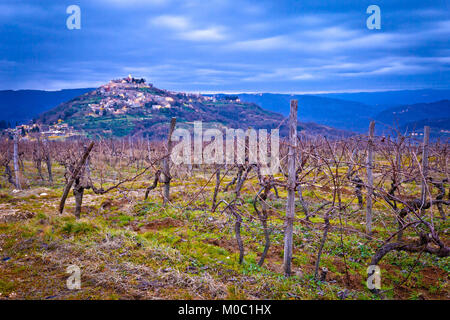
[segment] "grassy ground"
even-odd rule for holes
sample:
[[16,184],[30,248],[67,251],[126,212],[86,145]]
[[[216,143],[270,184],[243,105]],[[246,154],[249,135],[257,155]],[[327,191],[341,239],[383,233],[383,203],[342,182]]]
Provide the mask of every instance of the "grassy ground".
[[[242,229],[245,251],[244,264],[238,264],[239,251],[234,236],[234,220],[228,214],[210,211],[212,191],[214,187],[212,182],[195,198],[207,177],[197,172],[186,185],[174,180],[172,191],[172,205],[162,206],[160,187],[152,191],[148,200],[143,200],[146,185],[150,183],[150,179],[129,183],[119,190],[100,196],[88,191],[85,195],[81,220],[73,217],[74,201],[72,194],[68,200],[64,215],[57,214],[57,208],[63,189],[62,179],[51,186],[39,182],[23,191],[16,192],[11,189],[0,189],[0,299],[383,299],[449,299],[449,258],[438,258],[423,253],[417,262],[418,254],[390,253],[380,262],[383,295],[372,294],[366,287],[366,271],[372,255],[381,242],[367,240],[364,236],[364,211],[358,210],[356,203],[352,207],[353,211],[342,218],[345,229],[341,232],[339,220],[332,220],[330,233],[325,245],[320,267],[329,270],[324,281],[314,281],[314,267],[322,233],[322,218],[312,218],[315,228],[302,224],[295,224],[294,239],[293,277],[285,278],[282,271],[283,249],[283,221],[274,214],[269,223],[273,229],[269,254],[263,266],[259,267],[257,262],[264,248],[264,236],[258,219],[245,218]],[[383,214],[384,206],[375,204],[375,235],[384,239],[395,227],[395,220]],[[73,263],[81,268],[81,290],[68,290],[66,284],[67,277],[66,268]],[[243,209],[252,215],[256,182],[250,180],[243,189]],[[283,213],[285,193],[280,191],[280,197],[268,201]],[[230,199],[231,195],[220,192],[218,199]],[[305,198],[313,202],[312,194],[305,190]],[[302,217],[301,207],[298,203],[298,217]],[[194,198],[187,210],[182,207]]]

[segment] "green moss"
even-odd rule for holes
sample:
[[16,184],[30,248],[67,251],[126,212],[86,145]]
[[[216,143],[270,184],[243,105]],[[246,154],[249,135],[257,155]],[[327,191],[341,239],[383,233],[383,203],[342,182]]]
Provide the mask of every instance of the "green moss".
[[0,280],[0,293],[2,293],[2,295],[8,295],[14,291],[15,286],[13,282],[1,279]]
[[64,224],[61,229],[63,233],[74,234],[86,234],[94,232],[96,229],[96,227],[89,223],[85,222],[75,222],[69,221]]

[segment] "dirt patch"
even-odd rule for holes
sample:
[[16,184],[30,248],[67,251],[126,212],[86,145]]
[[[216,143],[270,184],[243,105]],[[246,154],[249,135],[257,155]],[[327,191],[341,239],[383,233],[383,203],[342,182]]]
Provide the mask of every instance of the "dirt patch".
[[9,222],[14,222],[22,220],[30,219],[30,218],[34,217],[35,213],[30,212],[26,211],[21,211],[17,209],[1,209],[0,212],[0,222],[8,223]]
[[[418,293],[418,298],[422,300],[427,300],[448,299],[449,295],[448,285],[449,275],[443,270],[436,267],[427,267],[419,271],[412,273],[406,282],[403,282],[407,275],[406,274],[398,279],[402,281],[401,285],[396,285],[391,282],[390,285],[394,286],[394,294],[395,298],[404,300],[410,298],[413,291],[412,289],[416,289]],[[446,282],[445,286],[438,292],[430,293],[430,287],[439,285],[440,280],[445,280]],[[417,275],[420,274],[421,278],[420,285],[417,281]],[[385,267],[388,268],[387,264]]]
[[218,246],[227,250],[232,253],[237,252],[239,251],[238,246],[236,241],[225,239],[205,239],[204,241],[205,243],[213,245]]
[[113,207],[117,207],[120,208],[130,203],[129,202],[129,201],[123,198],[122,199],[116,200],[107,199],[102,202],[100,206],[100,210],[107,210]]
[[[283,254],[284,248],[280,246],[271,246],[269,249],[268,254],[267,252],[266,260],[273,263],[278,263],[283,262]],[[260,253],[258,257],[262,256],[261,255]]]
[[338,274],[331,271],[328,272],[326,280],[329,281],[335,281],[342,286],[346,287],[353,290],[364,290],[366,289],[364,285],[363,278],[359,273],[352,273],[349,266],[347,266],[348,274],[347,278],[346,268],[343,260],[337,258],[333,258],[333,263],[337,270]]
[[169,217],[164,219],[154,220],[150,222],[149,222],[143,226],[139,227],[135,226],[132,226],[134,231],[136,231],[140,233],[145,233],[145,232],[158,230],[171,227],[179,227],[184,225],[183,221],[173,219]]
[[435,267],[427,267],[420,271],[423,275],[423,280],[421,281],[425,284],[424,285],[428,287],[432,285],[436,285],[438,283],[439,279],[445,279],[448,281],[450,277],[450,275],[443,270],[439,268]]

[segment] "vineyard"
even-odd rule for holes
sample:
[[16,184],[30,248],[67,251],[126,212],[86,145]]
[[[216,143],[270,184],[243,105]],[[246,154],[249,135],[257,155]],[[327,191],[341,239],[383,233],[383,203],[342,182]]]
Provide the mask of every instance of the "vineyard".
[[[260,166],[254,163],[228,164],[176,165],[170,159],[172,127],[166,124],[168,140],[151,141],[142,137],[132,137],[90,140],[82,139],[59,141],[45,139],[36,132],[31,140],[3,137],[0,143],[0,299],[352,299],[449,299],[449,223],[447,218],[450,201],[449,166],[450,150],[447,142],[429,140],[426,129],[423,137],[409,137],[392,129],[391,135],[375,136],[373,122],[367,134],[335,139],[302,134],[291,121],[290,135],[280,142],[280,173],[273,175],[262,175]],[[66,267],[77,264],[81,270],[81,290],[71,290],[66,287]],[[381,288],[368,288],[369,266],[379,266]]]

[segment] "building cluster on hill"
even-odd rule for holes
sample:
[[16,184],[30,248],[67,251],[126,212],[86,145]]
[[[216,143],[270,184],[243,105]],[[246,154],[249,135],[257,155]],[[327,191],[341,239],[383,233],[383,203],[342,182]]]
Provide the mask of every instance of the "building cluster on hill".
[[34,140],[36,135],[39,134],[39,136],[51,139],[63,139],[68,138],[74,136],[78,136],[80,133],[66,123],[65,123],[60,119],[56,124],[50,125],[36,124],[38,123],[31,124],[27,124],[19,125],[14,128],[8,128],[4,130],[4,134],[12,136],[17,133],[21,136],[21,139],[26,140]]
[[205,97],[199,94],[176,93],[155,88],[152,84],[147,84],[144,78],[136,79],[130,75],[126,78],[114,80],[96,90],[96,94],[102,98],[97,102],[89,103],[90,111],[89,116],[102,116],[106,114],[112,114],[116,115],[125,114],[134,109],[145,107],[155,110],[162,109],[169,109],[177,105],[184,105],[191,108],[193,103],[197,101],[203,102],[216,100],[212,97]]
[[[151,83],[147,83],[143,78],[137,79],[129,75],[127,78],[112,80],[107,84],[99,88],[96,92],[101,98],[98,102],[90,103],[89,106],[91,111],[89,115],[94,116],[101,116],[107,114],[112,114],[116,115],[125,114],[131,110],[146,107],[154,110],[165,109],[169,109],[175,106],[183,106],[193,108],[194,102],[206,103],[217,102],[216,96],[204,96],[199,93],[187,93],[173,92],[156,88]],[[234,102],[240,102],[237,96]]]

